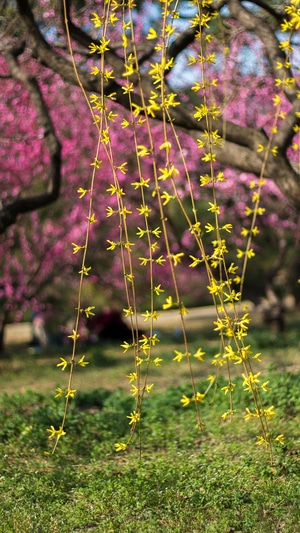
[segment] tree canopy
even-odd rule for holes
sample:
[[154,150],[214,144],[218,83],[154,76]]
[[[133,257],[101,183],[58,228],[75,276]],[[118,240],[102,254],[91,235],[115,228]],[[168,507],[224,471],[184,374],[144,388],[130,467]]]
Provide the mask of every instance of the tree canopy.
[[[12,251],[19,242],[32,253],[32,247],[11,228],[20,215],[49,205],[61,198],[47,215],[43,212],[38,232],[46,235],[40,257],[45,258],[43,250],[60,248],[60,259],[71,269],[64,243],[75,241],[82,230],[77,206],[66,207],[75,190],[87,183],[91,154],[96,141],[96,132],[78,85],[89,95],[94,121],[100,120],[103,94],[115,128],[110,129],[121,184],[135,179],[135,167],[130,155],[134,145],[133,137],[126,127],[133,108],[142,125],[145,115],[152,121],[158,147],[164,145],[163,123],[176,128],[186,157],[192,183],[196,183],[207,162],[199,150],[205,141],[208,117],[221,141],[216,141],[212,149],[220,171],[225,172],[227,183],[223,185],[224,210],[236,219],[236,234],[242,230],[246,199],[253,176],[261,176],[262,165],[267,184],[264,194],[276,208],[264,218],[265,225],[272,229],[278,250],[286,249],[285,229],[296,231],[300,205],[299,154],[300,104],[298,43],[299,13],[298,2],[239,1],[235,0],[192,2],[127,2],[67,1],[58,7],[56,2],[17,0],[15,4],[4,3],[5,17],[1,21],[2,43],[1,76],[5,100],[0,104],[6,136],[0,145],[3,159],[0,216],[0,232],[8,231]],[[174,254],[179,244],[192,252],[189,232],[182,229],[177,211],[169,204],[168,211]],[[112,243],[119,228],[108,224],[105,199],[98,215],[103,231]],[[99,202],[110,183],[106,178],[108,165],[102,167],[98,193]],[[161,31],[167,35],[168,45],[165,51],[165,64],[160,67],[157,58],[162,46]],[[6,298],[22,283],[13,281],[10,262],[10,280],[6,289]],[[113,118],[117,106],[128,111],[128,119]],[[119,284],[112,267],[106,271],[107,288],[112,280]],[[192,186],[180,176],[182,199]],[[41,264],[38,259],[29,277],[41,276]],[[16,269],[21,272],[25,253],[14,259]],[[175,150],[172,154],[181,175],[185,172]],[[154,154],[159,164],[164,165],[161,150],[157,148]],[[172,190],[166,186],[164,200],[167,205],[172,195]],[[165,10],[170,24],[162,29],[162,14]],[[160,79],[164,85],[164,104],[160,103]],[[123,177],[124,152],[129,167]],[[20,299],[34,297],[24,290]],[[203,44],[199,54],[199,27]],[[151,164],[143,161],[149,175]],[[98,36],[105,24],[105,37]],[[138,202],[131,191],[130,202]],[[51,215],[52,223],[42,223]],[[205,81],[202,75],[203,64],[206,70]],[[50,279],[46,273],[41,284]],[[140,157],[147,156],[140,147]],[[100,262],[96,252],[93,261]],[[161,214],[153,212],[158,221]],[[28,277],[22,286],[28,287]],[[113,211],[115,198],[110,204]],[[55,277],[58,269],[52,268]]]
[[[267,91],[263,94],[260,109],[248,109],[247,125],[240,119],[237,112],[226,115],[228,102],[245,89],[245,80],[250,77],[259,79],[262,84],[271,79],[282,89],[282,95],[286,101],[286,115],[272,139],[272,144],[277,150],[277,157],[268,159],[265,170],[265,177],[273,180],[285,196],[290,204],[300,209],[299,174],[293,163],[290,151],[300,120],[299,88],[295,77],[299,59],[295,53],[291,59],[290,43],[278,36],[281,27],[293,23],[295,30],[293,40],[297,46],[299,38],[296,31],[299,23],[296,1],[291,4],[296,7],[291,12],[290,23],[284,11],[285,2],[274,2],[229,0],[220,2],[207,1],[202,3],[207,22],[219,15],[212,29],[207,29],[208,36],[213,31],[215,37],[209,50],[211,54],[212,71],[227,78],[227,100],[224,104],[224,114],[215,120],[214,125],[224,140],[221,146],[216,148],[217,159],[222,164],[249,173],[260,174],[263,154],[257,151],[258,146],[267,145],[269,134],[268,129],[259,125],[258,115],[268,112],[271,96]],[[60,146],[34,76],[30,76],[22,64],[23,56],[32,57],[36,63],[46,66],[70,85],[79,85],[67,49],[63,9],[60,13],[55,5],[48,1],[38,2],[16,1],[16,8],[7,8],[7,25],[3,28],[6,61],[9,75],[24,84],[33,102],[50,156],[48,188],[42,194],[17,200],[3,207],[1,215],[1,229],[15,220],[15,215],[57,199],[60,182]],[[74,2],[67,0],[67,16],[70,34],[76,55],[81,83],[86,91],[99,94],[99,80],[90,73],[90,63],[96,60],[99,50],[94,42],[95,32],[89,20],[96,9],[100,22],[104,12],[97,2]],[[156,51],[155,27],[160,23],[156,11],[157,4],[150,2],[138,2],[135,18],[138,35],[137,58],[139,67],[143,73],[141,78],[134,75],[130,78],[134,85],[133,101],[138,107],[141,103],[141,96],[149,102],[153,99],[152,91],[156,90],[153,76],[149,74]],[[174,69],[181,77],[188,61],[200,64],[193,51],[193,45],[197,39],[197,15],[193,14],[193,3],[179,2],[177,10],[178,24],[167,53],[170,60],[164,74],[170,87],[175,84]],[[116,103],[129,108],[128,96],[122,89],[124,78],[123,44],[118,33],[118,15],[125,4],[115,1],[113,6],[112,43],[105,55],[105,67],[104,82],[106,95],[114,93]],[[187,100],[186,106],[171,107],[170,120],[196,138],[206,129],[204,117],[197,119]],[[189,82],[192,89],[192,77],[186,76],[180,88],[187,92]],[[226,47],[227,58],[225,70],[221,50]],[[153,113],[155,120],[161,120],[161,111],[157,110]],[[148,35],[149,22],[154,22],[153,34]],[[127,68],[137,71],[137,67],[127,64]],[[173,7],[169,1],[171,16]]]

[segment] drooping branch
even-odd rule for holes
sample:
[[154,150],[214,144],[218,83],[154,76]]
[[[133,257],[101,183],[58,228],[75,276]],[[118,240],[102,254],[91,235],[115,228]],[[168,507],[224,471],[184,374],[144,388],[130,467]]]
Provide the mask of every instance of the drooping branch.
[[5,51],[5,58],[12,77],[23,84],[27,90],[29,94],[37,115],[37,119],[43,130],[45,143],[50,155],[49,169],[46,170],[49,175],[47,189],[44,193],[23,198],[18,198],[3,206],[0,212],[0,233],[4,232],[7,227],[14,223],[19,215],[28,212],[44,207],[55,201],[59,196],[61,180],[61,146],[55,132],[53,124],[39,86],[35,78],[22,70],[18,62],[18,57],[24,49],[24,45],[11,49]]
[[[70,14],[70,8],[71,2],[68,0],[66,0],[66,17],[68,22],[68,26],[71,38],[76,42],[87,49],[89,49],[89,46],[93,43],[93,39],[85,32],[80,28],[74,24]],[[124,69],[124,64],[122,59],[115,54],[111,49],[107,53],[107,61],[113,65],[115,75],[118,77],[121,76]],[[62,5],[61,11],[61,15],[62,23],[65,30],[65,17],[64,8]]]
[[285,153],[287,149],[290,145],[295,134],[294,127],[296,125],[300,125],[300,100],[299,98],[294,101],[293,106],[289,112],[286,116],[283,122],[281,123],[277,133],[273,136],[274,143],[281,151]]

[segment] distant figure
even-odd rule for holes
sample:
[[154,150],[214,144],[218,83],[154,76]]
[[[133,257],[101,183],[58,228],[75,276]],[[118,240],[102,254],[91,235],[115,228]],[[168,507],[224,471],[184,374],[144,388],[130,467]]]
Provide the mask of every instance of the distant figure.
[[91,340],[99,340],[103,339],[107,340],[118,341],[132,340],[132,333],[130,328],[124,321],[122,317],[122,313],[119,311],[110,310],[109,308],[104,308],[102,312],[97,314],[93,318],[88,319],[87,323],[87,327],[89,331]]
[[31,345],[34,347],[45,348],[47,347],[48,343],[48,338],[46,332],[44,319],[40,313],[36,312],[35,311],[32,315],[32,329],[33,337]]

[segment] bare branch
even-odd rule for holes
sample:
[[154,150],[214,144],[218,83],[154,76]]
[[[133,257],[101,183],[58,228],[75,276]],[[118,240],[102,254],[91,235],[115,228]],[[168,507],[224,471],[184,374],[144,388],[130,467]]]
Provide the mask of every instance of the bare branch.
[[[59,74],[64,80],[73,85],[77,85],[78,83],[74,71],[72,63],[54,50],[44,38],[39,30],[28,2],[28,0],[17,0],[18,11],[24,25],[27,34],[30,40],[35,56],[40,62]],[[85,72],[81,71],[80,74],[81,81],[84,87],[87,91],[96,92],[98,85],[98,81]]]
[[[283,67],[278,69],[278,63],[285,65],[287,58],[283,51],[279,47],[279,43],[275,33],[266,20],[257,16],[252,12],[244,8],[239,0],[229,0],[228,5],[232,17],[239,21],[246,30],[254,32],[264,45],[269,61],[271,67],[277,78],[284,80],[287,75],[292,78],[292,74],[290,70]],[[285,86],[285,93],[288,99],[292,101],[296,98],[297,90],[286,85]]]
[[265,11],[269,13],[277,22],[278,24],[282,23],[284,19],[284,15],[280,13],[270,5],[266,2],[262,0],[250,0],[252,4],[257,6],[261,8]]
[[173,58],[175,59],[180,52],[184,50],[187,46],[193,42],[194,42],[197,31],[197,28],[190,28],[183,32],[182,32],[170,46],[168,50],[168,58]]

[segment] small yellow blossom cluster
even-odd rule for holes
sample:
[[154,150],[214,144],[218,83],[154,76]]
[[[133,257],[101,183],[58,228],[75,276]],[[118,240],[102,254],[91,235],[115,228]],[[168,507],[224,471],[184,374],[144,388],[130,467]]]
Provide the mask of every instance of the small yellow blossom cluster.
[[286,12],[288,16],[288,20],[284,19],[284,21],[281,25],[281,29],[283,33],[288,32],[298,31],[300,28],[300,4],[299,0],[290,0],[289,4],[285,8],[285,12]]
[[185,395],[182,396],[181,400],[180,400],[183,406],[184,407],[188,406],[191,402],[194,402],[203,403],[205,398],[205,394],[198,392],[196,392],[192,397],[188,397]]
[[75,397],[76,389],[72,389],[68,387],[66,390],[62,390],[59,386],[56,390],[56,393],[55,398],[58,398],[63,396],[66,398],[73,398]]
[[82,367],[84,367],[88,365],[90,363],[87,361],[85,361],[85,355],[81,355],[83,356],[77,361],[72,360],[72,359],[68,361],[64,358],[60,357],[60,363],[57,364],[57,367],[62,367],[60,368],[64,371],[68,365],[72,365],[77,364]]
[[51,439],[54,438],[58,440],[59,439],[63,436],[67,434],[66,433],[63,429],[61,425],[58,430],[55,430],[54,426],[52,424],[49,429],[47,429],[48,434],[49,432],[49,437],[47,438]]
[[[139,353],[143,353],[142,354],[147,357],[145,359],[141,358],[139,358],[139,364],[140,364],[145,361],[149,362],[149,357],[152,347],[156,345],[156,343],[160,342],[159,337],[158,339],[157,333],[152,334],[154,335],[148,336],[144,334],[143,334],[140,339],[138,339],[138,349]],[[129,343],[126,341],[120,345],[123,349],[125,354],[128,350],[132,349],[137,348],[137,345],[134,343]],[[158,366],[160,365],[155,365]]]
[[272,439],[272,436],[268,433],[267,433],[263,436],[257,436],[257,440],[256,444],[260,446],[263,446],[267,448],[270,448],[272,441],[273,440],[275,441],[273,442],[280,444],[280,445],[284,445],[284,436],[285,435],[281,434]]
[[205,355],[205,353],[200,346],[196,351],[196,352],[192,354],[188,352],[186,353],[181,352],[177,350],[174,350],[175,356],[173,359],[175,361],[180,362],[182,361],[184,357],[186,357],[190,358],[192,356],[191,355],[197,359],[197,360],[202,362]]
[[256,408],[254,409],[256,410],[252,411],[248,408],[246,408],[246,413],[244,417],[246,421],[247,420],[251,418],[260,418],[264,416],[269,420],[271,420],[275,415],[276,417],[276,413],[274,410],[274,406],[269,406],[271,407],[260,409]]
[[[146,391],[148,394],[153,391],[154,383],[150,384],[145,383],[142,389],[138,386],[137,387],[136,383],[138,380],[138,375],[135,371],[126,376],[129,380],[131,387],[130,391],[134,397],[138,394],[141,394]],[[156,366],[160,366],[158,365],[156,364]]]

